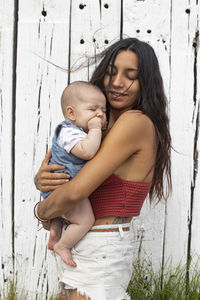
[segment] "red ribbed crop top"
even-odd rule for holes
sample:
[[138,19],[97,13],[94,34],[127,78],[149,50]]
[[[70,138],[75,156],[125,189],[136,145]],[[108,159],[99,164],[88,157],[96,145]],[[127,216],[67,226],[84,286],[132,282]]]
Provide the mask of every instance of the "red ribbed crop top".
[[98,218],[109,216],[129,217],[138,216],[139,214],[144,201],[150,189],[152,183],[145,183],[133,182],[128,180],[124,180],[113,174],[108,178],[89,196],[96,220]]

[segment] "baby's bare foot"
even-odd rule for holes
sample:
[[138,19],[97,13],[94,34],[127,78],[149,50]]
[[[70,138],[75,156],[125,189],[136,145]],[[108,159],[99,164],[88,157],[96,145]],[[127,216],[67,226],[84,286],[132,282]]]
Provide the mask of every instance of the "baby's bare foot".
[[57,253],[66,264],[72,266],[72,267],[76,267],[77,266],[75,262],[73,261],[70,249],[67,248],[63,246],[59,245],[59,243],[57,243],[55,244],[53,249],[55,253]]
[[55,244],[59,241],[60,237],[57,233],[56,231],[52,230],[50,230],[50,233],[48,243],[48,249],[53,251],[54,249]]

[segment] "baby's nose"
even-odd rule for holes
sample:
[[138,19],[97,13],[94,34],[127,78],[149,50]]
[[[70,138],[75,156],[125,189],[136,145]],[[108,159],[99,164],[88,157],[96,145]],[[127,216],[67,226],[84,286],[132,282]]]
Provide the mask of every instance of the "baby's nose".
[[100,117],[102,117],[103,116],[103,112],[100,110],[97,111],[97,116]]

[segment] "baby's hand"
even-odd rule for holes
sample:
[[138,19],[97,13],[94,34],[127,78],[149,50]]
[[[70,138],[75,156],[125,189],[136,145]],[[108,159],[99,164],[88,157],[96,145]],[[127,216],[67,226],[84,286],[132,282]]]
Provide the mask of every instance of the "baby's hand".
[[91,129],[101,129],[102,127],[102,123],[101,118],[97,117],[94,117],[88,121],[88,127],[89,131]]

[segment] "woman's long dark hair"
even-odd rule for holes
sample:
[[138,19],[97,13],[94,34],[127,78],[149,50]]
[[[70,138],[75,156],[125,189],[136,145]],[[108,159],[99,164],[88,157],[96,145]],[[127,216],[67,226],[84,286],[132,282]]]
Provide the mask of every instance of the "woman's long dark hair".
[[[104,78],[109,64],[111,63],[111,71],[117,54],[122,50],[131,50],[138,56],[138,78],[140,85],[140,94],[137,102],[132,109],[139,109],[151,119],[155,127],[156,133],[157,133],[158,143],[156,159],[154,167],[154,174],[151,189],[149,194],[151,200],[156,196],[159,202],[162,199],[167,199],[171,190],[171,138],[169,130],[169,120],[167,114],[167,100],[164,92],[163,83],[157,58],[153,49],[148,43],[139,40],[135,38],[126,38],[115,43],[109,47],[100,54],[101,61],[95,70],[90,81],[92,83],[98,86],[106,95],[104,84]],[[109,103],[107,103],[108,113],[109,118]],[[166,186],[164,179],[166,175]]]

